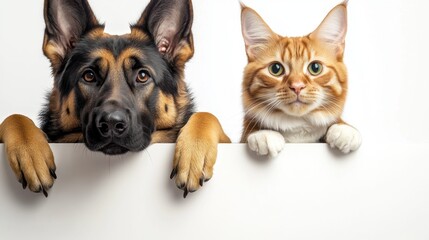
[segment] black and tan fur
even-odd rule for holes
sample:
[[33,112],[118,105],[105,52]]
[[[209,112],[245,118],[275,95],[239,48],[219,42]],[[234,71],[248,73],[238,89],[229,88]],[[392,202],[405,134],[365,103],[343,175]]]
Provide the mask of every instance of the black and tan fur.
[[195,113],[192,98],[184,80],[185,63],[193,56],[194,51],[192,33],[192,4],[190,0],[152,0],[146,8],[137,23],[131,26],[131,33],[119,36],[111,35],[104,32],[104,25],[99,23],[86,0],[45,0],[44,14],[46,26],[43,47],[43,51],[51,63],[54,80],[54,86],[48,97],[48,102],[41,114],[41,132],[31,120],[21,115],[14,115],[6,119],[0,126],[0,140],[5,143],[8,157],[11,167],[24,188],[28,185],[30,190],[47,194],[46,190],[53,185],[56,169],[52,153],[44,135],[45,133],[50,142],[84,142],[90,150],[103,152],[107,154],[120,154],[130,151],[139,151],[145,149],[150,143],[177,142],[171,177],[176,176],[176,185],[187,193],[196,190],[212,177],[218,142],[231,142],[223,131],[217,119],[209,113]]

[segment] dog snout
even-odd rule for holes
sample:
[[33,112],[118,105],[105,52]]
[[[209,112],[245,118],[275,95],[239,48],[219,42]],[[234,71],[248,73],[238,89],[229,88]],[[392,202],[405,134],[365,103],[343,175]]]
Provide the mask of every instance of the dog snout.
[[117,108],[109,109],[109,108],[102,111],[101,112],[97,122],[96,122],[98,130],[103,137],[111,137],[109,136],[119,137],[127,133],[130,119],[128,115],[126,110]]

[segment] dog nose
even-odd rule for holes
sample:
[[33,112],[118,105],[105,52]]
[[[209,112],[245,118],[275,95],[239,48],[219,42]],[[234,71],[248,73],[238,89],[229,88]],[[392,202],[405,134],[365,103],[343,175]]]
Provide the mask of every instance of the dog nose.
[[113,110],[115,111],[108,112],[106,111],[101,114],[101,116],[98,121],[97,126],[101,134],[105,137],[112,135],[117,137],[125,133],[128,128],[128,120],[127,115],[124,111],[120,110]]

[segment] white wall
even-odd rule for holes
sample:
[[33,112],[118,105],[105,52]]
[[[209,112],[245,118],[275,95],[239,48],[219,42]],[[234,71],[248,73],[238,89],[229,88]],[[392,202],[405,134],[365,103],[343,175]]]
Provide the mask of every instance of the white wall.
[[224,144],[220,146],[214,177],[203,188],[183,199],[182,193],[168,177],[171,169],[171,157],[174,151],[174,144],[157,144],[140,153],[130,153],[121,157],[106,157],[102,154],[89,152],[82,144],[51,144],[57,159],[57,179],[47,198],[42,195],[22,190],[4,158],[4,148],[0,145],[0,239],[15,240],[27,239],[38,240],[56,239],[67,240],[84,240],[101,239],[105,240],[170,239],[199,240],[240,239],[259,240],[263,239],[342,240],[429,240],[429,209],[427,205],[429,201],[429,153],[426,145],[412,144],[395,144],[365,145],[357,152],[344,156],[328,149],[327,144],[288,144],[278,158],[270,161],[259,159],[249,152],[244,144]]
[[[360,129],[364,138],[364,144],[384,142],[429,142],[428,137],[429,107],[426,106],[429,81],[427,71],[427,57],[429,53],[429,36],[426,24],[429,20],[429,3],[422,0],[390,1],[350,0],[349,5],[349,26],[346,44],[346,61],[349,71],[349,94],[344,115],[346,120]],[[240,13],[238,1],[230,0],[203,1],[194,0],[195,19],[194,30],[196,52],[195,57],[188,63],[186,72],[188,81],[195,95],[199,110],[213,112],[219,117],[227,132],[234,141],[238,141],[241,132],[242,110],[240,97],[242,74],[246,61],[240,27]],[[0,10],[0,120],[13,113],[22,113],[36,120],[44,100],[44,95],[52,86],[49,65],[41,50],[44,26],[42,12],[42,1],[31,1],[17,0],[4,2]],[[331,8],[337,4],[339,0],[268,0],[264,1],[252,0],[242,0],[246,4],[254,8],[261,14],[274,30],[285,35],[305,35],[315,28]],[[147,2],[140,0],[116,1],[89,0],[96,14],[101,21],[105,22],[107,32],[118,34],[128,32],[128,23],[133,23],[139,16]]]

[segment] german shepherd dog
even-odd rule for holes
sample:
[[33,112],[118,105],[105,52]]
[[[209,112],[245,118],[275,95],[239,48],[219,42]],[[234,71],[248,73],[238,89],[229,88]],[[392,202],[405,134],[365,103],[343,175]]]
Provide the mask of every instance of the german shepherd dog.
[[179,188],[184,190],[184,197],[190,192],[196,191],[203,183],[211,178],[217,153],[217,144],[230,142],[217,119],[209,113],[194,113],[192,98],[184,81],[184,65],[194,54],[192,31],[193,12],[191,0],[151,0],[136,24],[131,25],[131,33],[119,36],[111,35],[104,32],[104,25],[99,23],[86,0],[45,0],[44,7],[45,30],[43,46],[44,55],[50,60],[54,81],[54,86],[48,97],[48,102],[41,114],[41,129],[37,128],[31,120],[21,115],[11,115],[0,126],[0,141],[4,142],[9,163],[18,180],[25,190],[27,185],[32,192],[43,192],[47,197],[47,190],[51,188],[56,178],[54,158],[48,142],[74,143],[83,141],[89,149],[111,155],[140,151],[152,143],[177,143],[171,176]]

